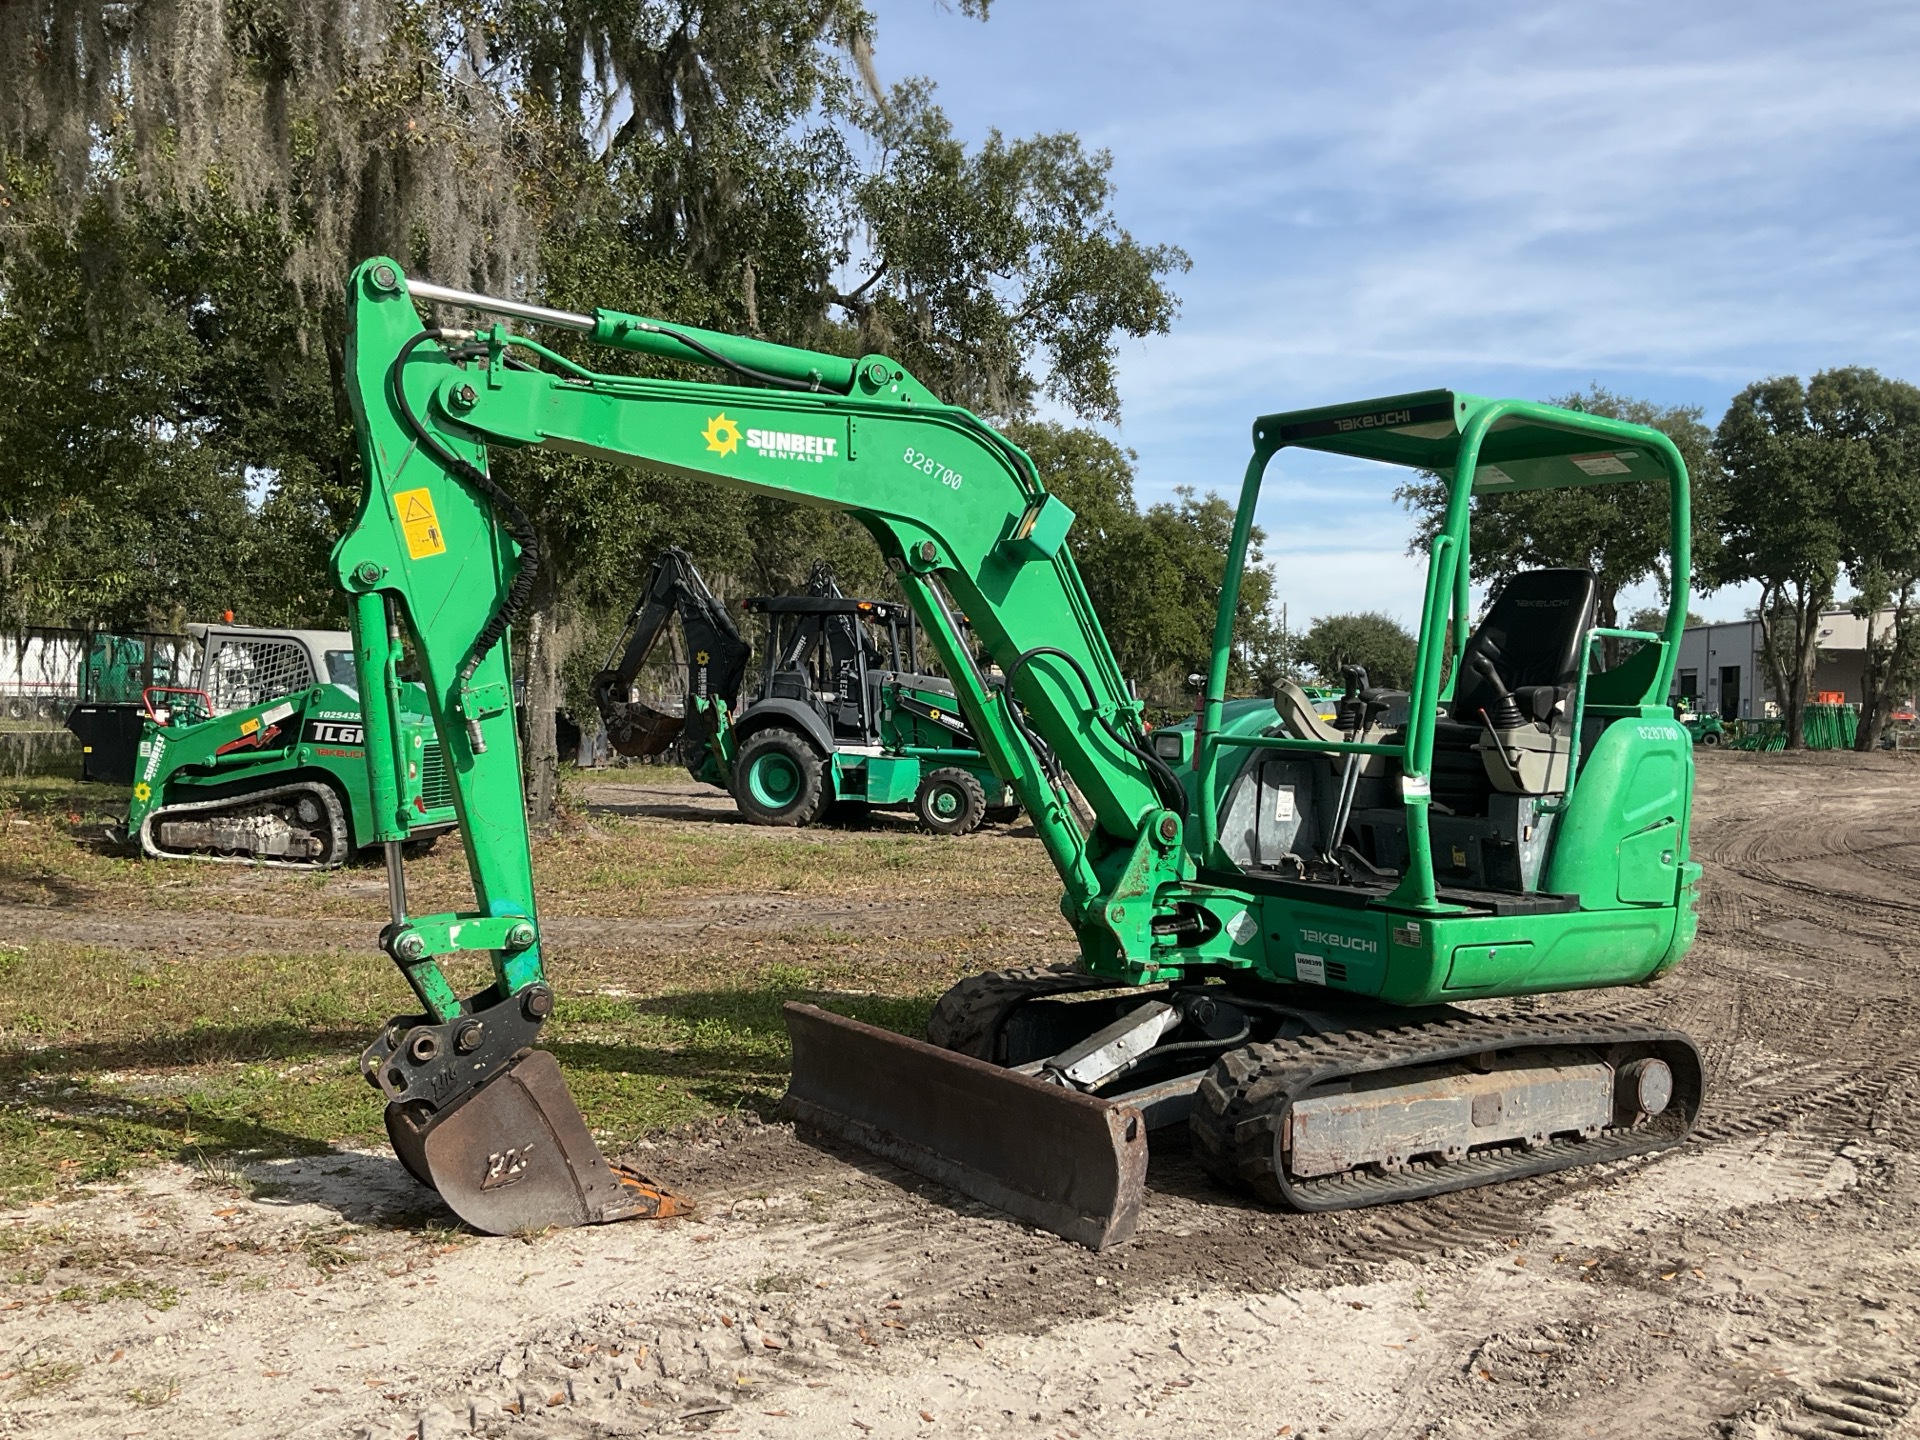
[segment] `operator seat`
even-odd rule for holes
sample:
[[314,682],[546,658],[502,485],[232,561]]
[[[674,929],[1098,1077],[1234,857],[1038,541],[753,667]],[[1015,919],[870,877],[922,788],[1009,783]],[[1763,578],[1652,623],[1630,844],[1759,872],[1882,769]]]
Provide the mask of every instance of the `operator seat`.
[[[1570,725],[1572,716],[1560,702],[1570,700],[1579,675],[1584,640],[1591,626],[1596,594],[1594,573],[1583,569],[1543,569],[1518,573],[1508,581],[1464,647],[1450,720],[1478,731],[1484,716],[1496,712],[1501,687],[1514,696],[1524,717],[1559,731]],[[1492,662],[1490,676],[1484,661]]]
[[1584,639],[1592,625],[1597,590],[1593,571],[1556,568],[1521,572],[1508,580],[1461,652],[1454,700],[1436,724],[1432,776],[1435,798],[1458,814],[1484,814],[1490,784],[1475,746],[1485,732],[1487,721],[1499,715],[1502,689],[1513,699],[1523,720],[1547,735],[1571,736],[1572,699],[1583,662]]

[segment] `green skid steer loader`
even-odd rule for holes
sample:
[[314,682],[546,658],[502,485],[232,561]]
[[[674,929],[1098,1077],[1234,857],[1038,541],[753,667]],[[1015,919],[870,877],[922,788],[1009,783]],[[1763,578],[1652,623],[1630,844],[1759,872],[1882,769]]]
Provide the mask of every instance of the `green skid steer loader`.
[[[1653,429],[1545,405],[1437,390],[1263,416],[1255,420],[1198,720],[1149,738],[1065,543],[1074,518],[1024,453],[968,411],[943,404],[892,359],[812,353],[609,310],[568,313],[409,280],[392,260],[369,260],[351,277],[348,364],[368,490],[334,562],[351,600],[375,825],[386,843],[393,913],[384,941],[421,1007],[392,1021],[362,1057],[401,1159],[476,1228],[498,1232],[663,1213],[672,1202],[602,1159],[537,1032],[554,1005],[533,891],[507,664],[508,631],[530,596],[540,555],[527,516],[487,471],[489,448],[543,445],[847,511],[874,536],[949,678],[972,735],[1032,818],[1080,949],[1071,967],[995,971],[963,981],[938,1002],[926,1042],[792,1004],[789,1113],[1032,1223],[1097,1248],[1123,1241],[1137,1224],[1151,1130],[1184,1124],[1207,1171],[1269,1205],[1315,1211],[1396,1201],[1661,1150],[1685,1138],[1702,1099],[1702,1064],[1685,1034],[1590,1014],[1478,1013],[1457,1002],[1645,984],[1670,971],[1694,940],[1697,867],[1688,858],[1693,748],[1668,705],[1690,576],[1687,472],[1672,443]],[[1449,500],[1430,549],[1415,672],[1406,692],[1351,683],[1332,720],[1291,684],[1264,700],[1225,699],[1234,618],[1261,486],[1272,461],[1297,448],[1439,474]],[[1662,485],[1670,499],[1672,606],[1658,634],[1598,626],[1592,573],[1561,569],[1515,575],[1477,619],[1469,596],[1474,496],[1597,483]],[[400,845],[409,831],[395,659],[403,644],[422,676],[449,767],[478,906],[464,913],[410,914]],[[722,384],[593,372],[507,322],[569,330],[593,345],[715,367]],[[467,951],[490,958],[493,983],[462,997],[439,966]],[[1000,676],[995,684],[964,639],[961,612]],[[1609,669],[1606,638],[1640,642]],[[423,323],[421,305],[455,313],[459,323]]]
[[[220,625],[189,627],[201,649],[199,672],[190,685],[147,687],[128,816],[116,839],[134,842],[148,858],[210,860],[288,868],[324,868],[339,865],[373,840],[363,722],[350,635],[338,631],[282,630]],[[404,790],[408,836],[418,848],[455,824],[445,757],[418,685],[404,685],[398,729],[388,737]]]

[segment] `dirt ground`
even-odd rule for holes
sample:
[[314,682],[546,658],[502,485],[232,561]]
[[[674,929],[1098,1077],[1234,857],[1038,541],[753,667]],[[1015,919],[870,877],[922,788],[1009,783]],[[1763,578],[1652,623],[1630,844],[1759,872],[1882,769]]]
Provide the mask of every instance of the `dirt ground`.
[[[815,1147],[778,1124],[714,1121],[640,1153],[640,1163],[698,1196],[695,1219],[502,1240],[465,1234],[381,1152],[276,1161],[243,1178],[165,1166],[86,1194],[0,1214],[0,1434],[73,1437],[586,1437],[703,1433],[751,1436],[1713,1436],[1920,1436],[1920,886],[1919,769],[1905,757],[1705,755],[1701,764],[1694,853],[1707,866],[1700,943],[1675,974],[1655,988],[1567,997],[1552,1004],[1686,1028],[1708,1057],[1710,1095],[1692,1143],[1665,1157],[1345,1216],[1273,1214],[1208,1185],[1175,1135],[1157,1136],[1139,1238],[1104,1257],[1035,1233],[860,1154]],[[912,930],[935,947],[1011,913],[1024,928],[1007,955],[1033,959],[1052,894],[1011,897],[1005,909],[916,892],[902,907],[779,895],[647,916],[649,933],[695,947],[711,927]],[[256,916],[174,911],[183,945],[369,946],[378,922],[285,916],[267,940]],[[0,905],[7,934],[135,944],[128,921],[70,906]],[[671,786],[600,789],[605,808],[684,824],[703,802]],[[563,945],[591,946],[610,922],[560,915],[552,923]]]

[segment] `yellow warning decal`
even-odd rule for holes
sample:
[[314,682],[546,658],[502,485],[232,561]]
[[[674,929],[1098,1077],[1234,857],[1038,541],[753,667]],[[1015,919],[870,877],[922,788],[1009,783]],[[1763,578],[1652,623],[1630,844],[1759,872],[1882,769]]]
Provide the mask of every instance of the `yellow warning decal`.
[[430,492],[426,487],[394,494],[394,503],[403,528],[410,556],[415,560],[445,553],[446,547]]
[[260,729],[260,721],[256,718],[251,718],[241,723],[239,729],[242,736],[252,735]]

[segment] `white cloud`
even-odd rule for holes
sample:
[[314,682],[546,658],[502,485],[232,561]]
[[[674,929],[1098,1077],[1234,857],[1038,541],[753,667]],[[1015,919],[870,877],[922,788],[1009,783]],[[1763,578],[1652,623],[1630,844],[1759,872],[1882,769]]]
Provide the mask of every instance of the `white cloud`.
[[[1711,425],[1734,390],[1764,375],[1859,363],[1920,380],[1920,9],[1904,0],[1777,0],[1684,6],[1642,0],[1515,7],[1485,1],[1351,0],[1336,7],[1254,0],[1205,6],[1177,24],[1148,0],[1061,0],[998,9],[984,26],[923,3],[882,3],[879,60],[886,76],[931,73],[963,134],[1069,128],[1114,151],[1119,213],[1138,238],[1185,245],[1195,268],[1177,281],[1185,310],[1172,335],[1122,346],[1123,441],[1140,452],[1143,498],[1162,498],[1178,482],[1236,494],[1256,414],[1437,386],[1540,398],[1599,382],[1664,403],[1702,404]],[[1290,466],[1259,511],[1295,612],[1384,607],[1411,620],[1419,605],[1419,565],[1403,553],[1409,518],[1391,499],[1393,481]],[[1731,591],[1695,604],[1708,615],[1737,614],[1751,598]]]

